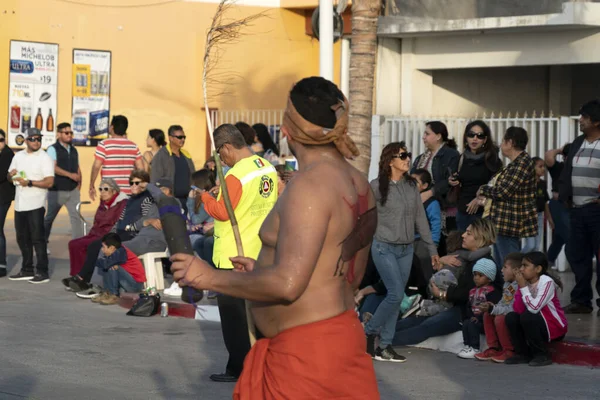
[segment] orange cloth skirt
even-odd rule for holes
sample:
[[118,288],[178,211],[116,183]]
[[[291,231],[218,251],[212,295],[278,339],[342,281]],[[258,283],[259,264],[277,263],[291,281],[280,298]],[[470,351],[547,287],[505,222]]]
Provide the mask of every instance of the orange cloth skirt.
[[270,339],[262,339],[256,342],[245,359],[243,371],[237,383],[233,396],[233,400],[261,400],[342,399],[372,400],[380,398],[372,360],[366,353],[366,339],[364,331],[354,311],[348,311],[333,318],[289,329]]

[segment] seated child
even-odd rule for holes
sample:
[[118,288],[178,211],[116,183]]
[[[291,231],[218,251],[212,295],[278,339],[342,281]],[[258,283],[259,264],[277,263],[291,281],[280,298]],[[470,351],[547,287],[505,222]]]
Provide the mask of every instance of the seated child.
[[[441,290],[446,291],[450,285],[456,285],[458,278],[463,271],[466,264],[489,255],[491,251],[489,247],[482,248],[475,251],[469,251],[462,248],[462,232],[454,231],[449,233],[446,244],[450,255],[457,255],[461,265],[457,267],[446,265],[442,266],[440,270],[433,275],[430,282],[436,285]],[[422,300],[420,311],[417,312],[416,316],[432,316],[442,312],[452,307],[451,303],[439,300],[440,299]]]
[[508,313],[505,319],[514,347],[515,355],[504,362],[508,364],[518,364],[527,363],[531,366],[543,366],[553,364],[548,349],[548,342],[562,340],[567,332],[567,321],[557,295],[556,287],[562,289],[562,283],[559,278],[551,275],[548,271],[548,261],[546,255],[540,252],[532,252],[525,255],[520,268],[515,277],[519,287],[515,295],[514,312]]
[[145,270],[141,262],[135,254],[121,244],[121,240],[118,234],[114,233],[108,233],[102,239],[102,247],[101,251],[103,256],[99,257],[96,263],[96,267],[104,271],[103,280],[104,292],[99,296],[93,299],[93,302],[105,305],[113,305],[119,302],[120,289],[126,292],[138,292],[143,290],[146,279]]
[[514,278],[520,268],[523,256],[521,253],[510,253],[505,257],[502,271],[504,282],[502,299],[495,306],[491,303],[485,303],[480,306],[481,310],[485,312],[484,317],[484,329],[488,348],[483,352],[476,354],[475,358],[482,361],[491,360],[495,362],[502,363],[514,355],[514,349],[511,341],[509,332],[505,322],[505,317],[508,313],[513,312],[513,305],[516,291],[518,290],[518,285]]
[[500,299],[501,293],[495,289],[492,283],[495,279],[497,270],[496,264],[491,260],[487,258],[482,258],[476,262],[473,268],[473,279],[476,287],[469,291],[469,306],[466,314],[470,317],[463,321],[463,338],[465,347],[458,353],[458,357],[466,359],[472,359],[479,352],[480,344],[480,336],[483,331],[483,313],[480,307],[485,303],[489,303],[496,304]]
[[[436,246],[437,247],[440,241],[442,230],[442,222],[441,207],[439,202],[434,196],[425,201],[423,204],[430,227],[432,239]],[[411,175],[417,182],[417,186],[420,192],[424,192],[431,189],[433,182],[432,176],[427,169],[416,169]],[[429,258],[429,253],[425,252],[425,258]],[[416,255],[421,253],[415,248]],[[420,238],[420,235],[416,234],[415,238]],[[414,244],[417,246],[417,243],[423,243],[418,242]],[[424,244],[422,247],[425,248]]]

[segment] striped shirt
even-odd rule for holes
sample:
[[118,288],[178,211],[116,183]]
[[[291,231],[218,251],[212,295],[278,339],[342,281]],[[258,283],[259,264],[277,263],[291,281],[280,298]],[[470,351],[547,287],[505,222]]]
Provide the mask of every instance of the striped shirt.
[[124,137],[116,137],[103,140],[98,144],[95,154],[95,159],[102,161],[101,178],[113,178],[123,193],[130,195],[131,193],[129,182],[129,176],[134,169],[135,161],[141,160],[142,156],[138,147],[135,143]]
[[573,168],[571,177],[571,181],[573,189],[573,204],[580,207],[600,198],[600,138],[591,143],[584,139],[579,151],[573,156]]

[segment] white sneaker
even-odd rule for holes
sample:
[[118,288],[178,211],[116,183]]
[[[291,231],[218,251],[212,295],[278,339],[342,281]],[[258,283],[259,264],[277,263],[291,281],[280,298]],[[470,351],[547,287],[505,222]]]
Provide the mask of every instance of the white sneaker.
[[165,295],[173,297],[180,297],[182,293],[182,288],[175,282],[174,281],[170,287],[170,288],[165,289],[164,292]]
[[465,346],[458,354],[457,353],[458,357],[465,359],[474,359],[476,354],[478,353],[475,349],[469,346]]

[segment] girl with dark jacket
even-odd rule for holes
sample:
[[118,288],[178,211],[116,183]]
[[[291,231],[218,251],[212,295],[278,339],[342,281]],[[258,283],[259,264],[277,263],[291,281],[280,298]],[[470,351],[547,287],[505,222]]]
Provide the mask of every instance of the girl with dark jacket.
[[502,163],[498,156],[499,150],[493,141],[490,129],[486,123],[480,120],[476,120],[467,125],[463,136],[464,152],[460,157],[457,174],[450,177],[448,182],[451,187],[461,185],[457,203],[457,230],[464,231],[476,219],[481,217],[483,213],[483,208],[476,199],[476,194],[480,186],[487,184],[490,180],[502,167]]
[[6,276],[7,272],[6,268],[7,264],[6,257],[6,239],[4,233],[4,226],[7,213],[15,196],[15,187],[11,181],[7,177],[9,167],[14,156],[14,152],[7,146],[6,139],[6,133],[0,128],[0,277]]

